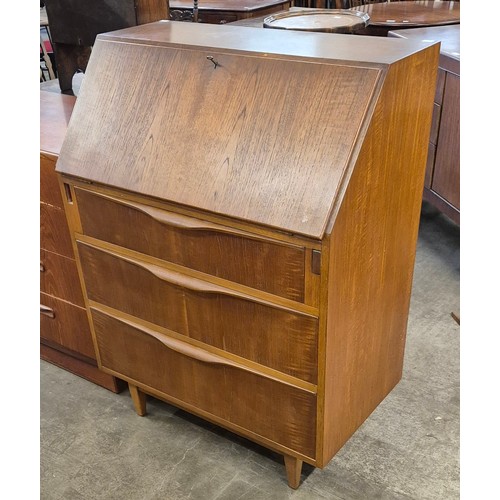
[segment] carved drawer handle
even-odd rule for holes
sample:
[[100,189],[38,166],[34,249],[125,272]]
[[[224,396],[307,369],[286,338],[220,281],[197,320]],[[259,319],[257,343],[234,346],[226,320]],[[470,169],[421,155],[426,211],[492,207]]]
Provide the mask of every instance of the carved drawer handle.
[[40,307],[40,313],[50,318],[55,318],[55,313],[53,309],[47,306],[41,304]]
[[265,306],[289,312],[295,314],[316,318],[316,314],[305,312],[305,311],[279,304],[270,302],[264,299],[226,288],[218,285],[193,278],[189,276],[152,265],[147,264],[143,262],[139,263],[128,259],[124,259],[131,263],[143,268],[148,271],[159,279],[174,285],[179,286],[198,293],[224,295],[230,297],[261,304]]

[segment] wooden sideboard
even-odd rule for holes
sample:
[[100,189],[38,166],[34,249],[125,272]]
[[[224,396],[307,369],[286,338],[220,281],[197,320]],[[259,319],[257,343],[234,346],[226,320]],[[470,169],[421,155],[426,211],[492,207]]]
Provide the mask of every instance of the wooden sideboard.
[[[291,0],[200,0],[198,3],[198,22],[214,24],[223,24],[233,22],[238,20],[271,14],[284,9],[288,9],[292,4]],[[193,21],[193,10],[194,2],[191,0],[170,0],[170,19],[178,21]]]
[[412,279],[434,90],[440,46],[385,38],[367,39],[348,35],[289,32],[194,23],[160,22],[98,36],[56,168],[58,173],[84,293],[100,369],[127,381],[137,414],[146,415],[146,394],[160,398],[283,454],[290,487],[298,488],[303,461],[323,468],[401,378]]
[[434,205],[456,223],[460,225],[460,25],[399,30],[391,31],[388,35],[417,41],[432,40],[441,42],[441,47],[433,117],[430,139],[424,189],[424,199]]
[[55,171],[55,165],[75,102],[75,97],[51,92],[40,91],[40,295],[40,348],[41,358],[55,364],[106,388],[118,393],[122,387],[115,377],[99,370],[97,363],[83,296],[58,181]]

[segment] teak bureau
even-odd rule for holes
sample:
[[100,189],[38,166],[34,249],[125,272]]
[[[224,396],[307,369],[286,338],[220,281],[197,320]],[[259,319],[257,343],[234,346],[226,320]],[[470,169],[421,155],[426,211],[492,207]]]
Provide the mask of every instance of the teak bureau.
[[164,21],[98,36],[57,164],[100,369],[127,381],[137,413],[146,414],[145,394],[160,398],[283,454],[290,487],[299,486],[302,461],[323,468],[401,378],[415,252],[434,93],[440,45],[408,41]]

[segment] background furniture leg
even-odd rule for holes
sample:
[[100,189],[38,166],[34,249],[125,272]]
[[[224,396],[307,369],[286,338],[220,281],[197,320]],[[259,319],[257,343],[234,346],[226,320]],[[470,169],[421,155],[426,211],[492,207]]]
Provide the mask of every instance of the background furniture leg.
[[287,476],[288,484],[292,489],[297,489],[300,483],[301,471],[303,462],[295,457],[290,456],[288,455],[284,455],[284,459]]
[[73,88],[73,78],[76,72],[80,70],[85,73],[91,52],[91,47],[58,43],[54,43],[54,47],[57,66],[57,71],[61,93],[69,95],[74,95]]
[[135,410],[139,416],[144,416],[146,413],[146,394],[143,392],[136,386],[129,383],[128,385],[131,396],[134,406]]

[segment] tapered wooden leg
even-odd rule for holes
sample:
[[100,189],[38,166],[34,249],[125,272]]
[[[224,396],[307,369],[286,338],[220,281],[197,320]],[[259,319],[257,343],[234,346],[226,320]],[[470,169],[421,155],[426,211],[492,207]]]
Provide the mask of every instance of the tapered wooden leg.
[[144,416],[146,413],[146,394],[143,392],[136,386],[129,383],[128,385],[131,396],[136,413],[140,416]]
[[284,459],[287,476],[289,486],[294,489],[297,489],[300,483],[301,471],[303,462],[295,457],[284,455]]

